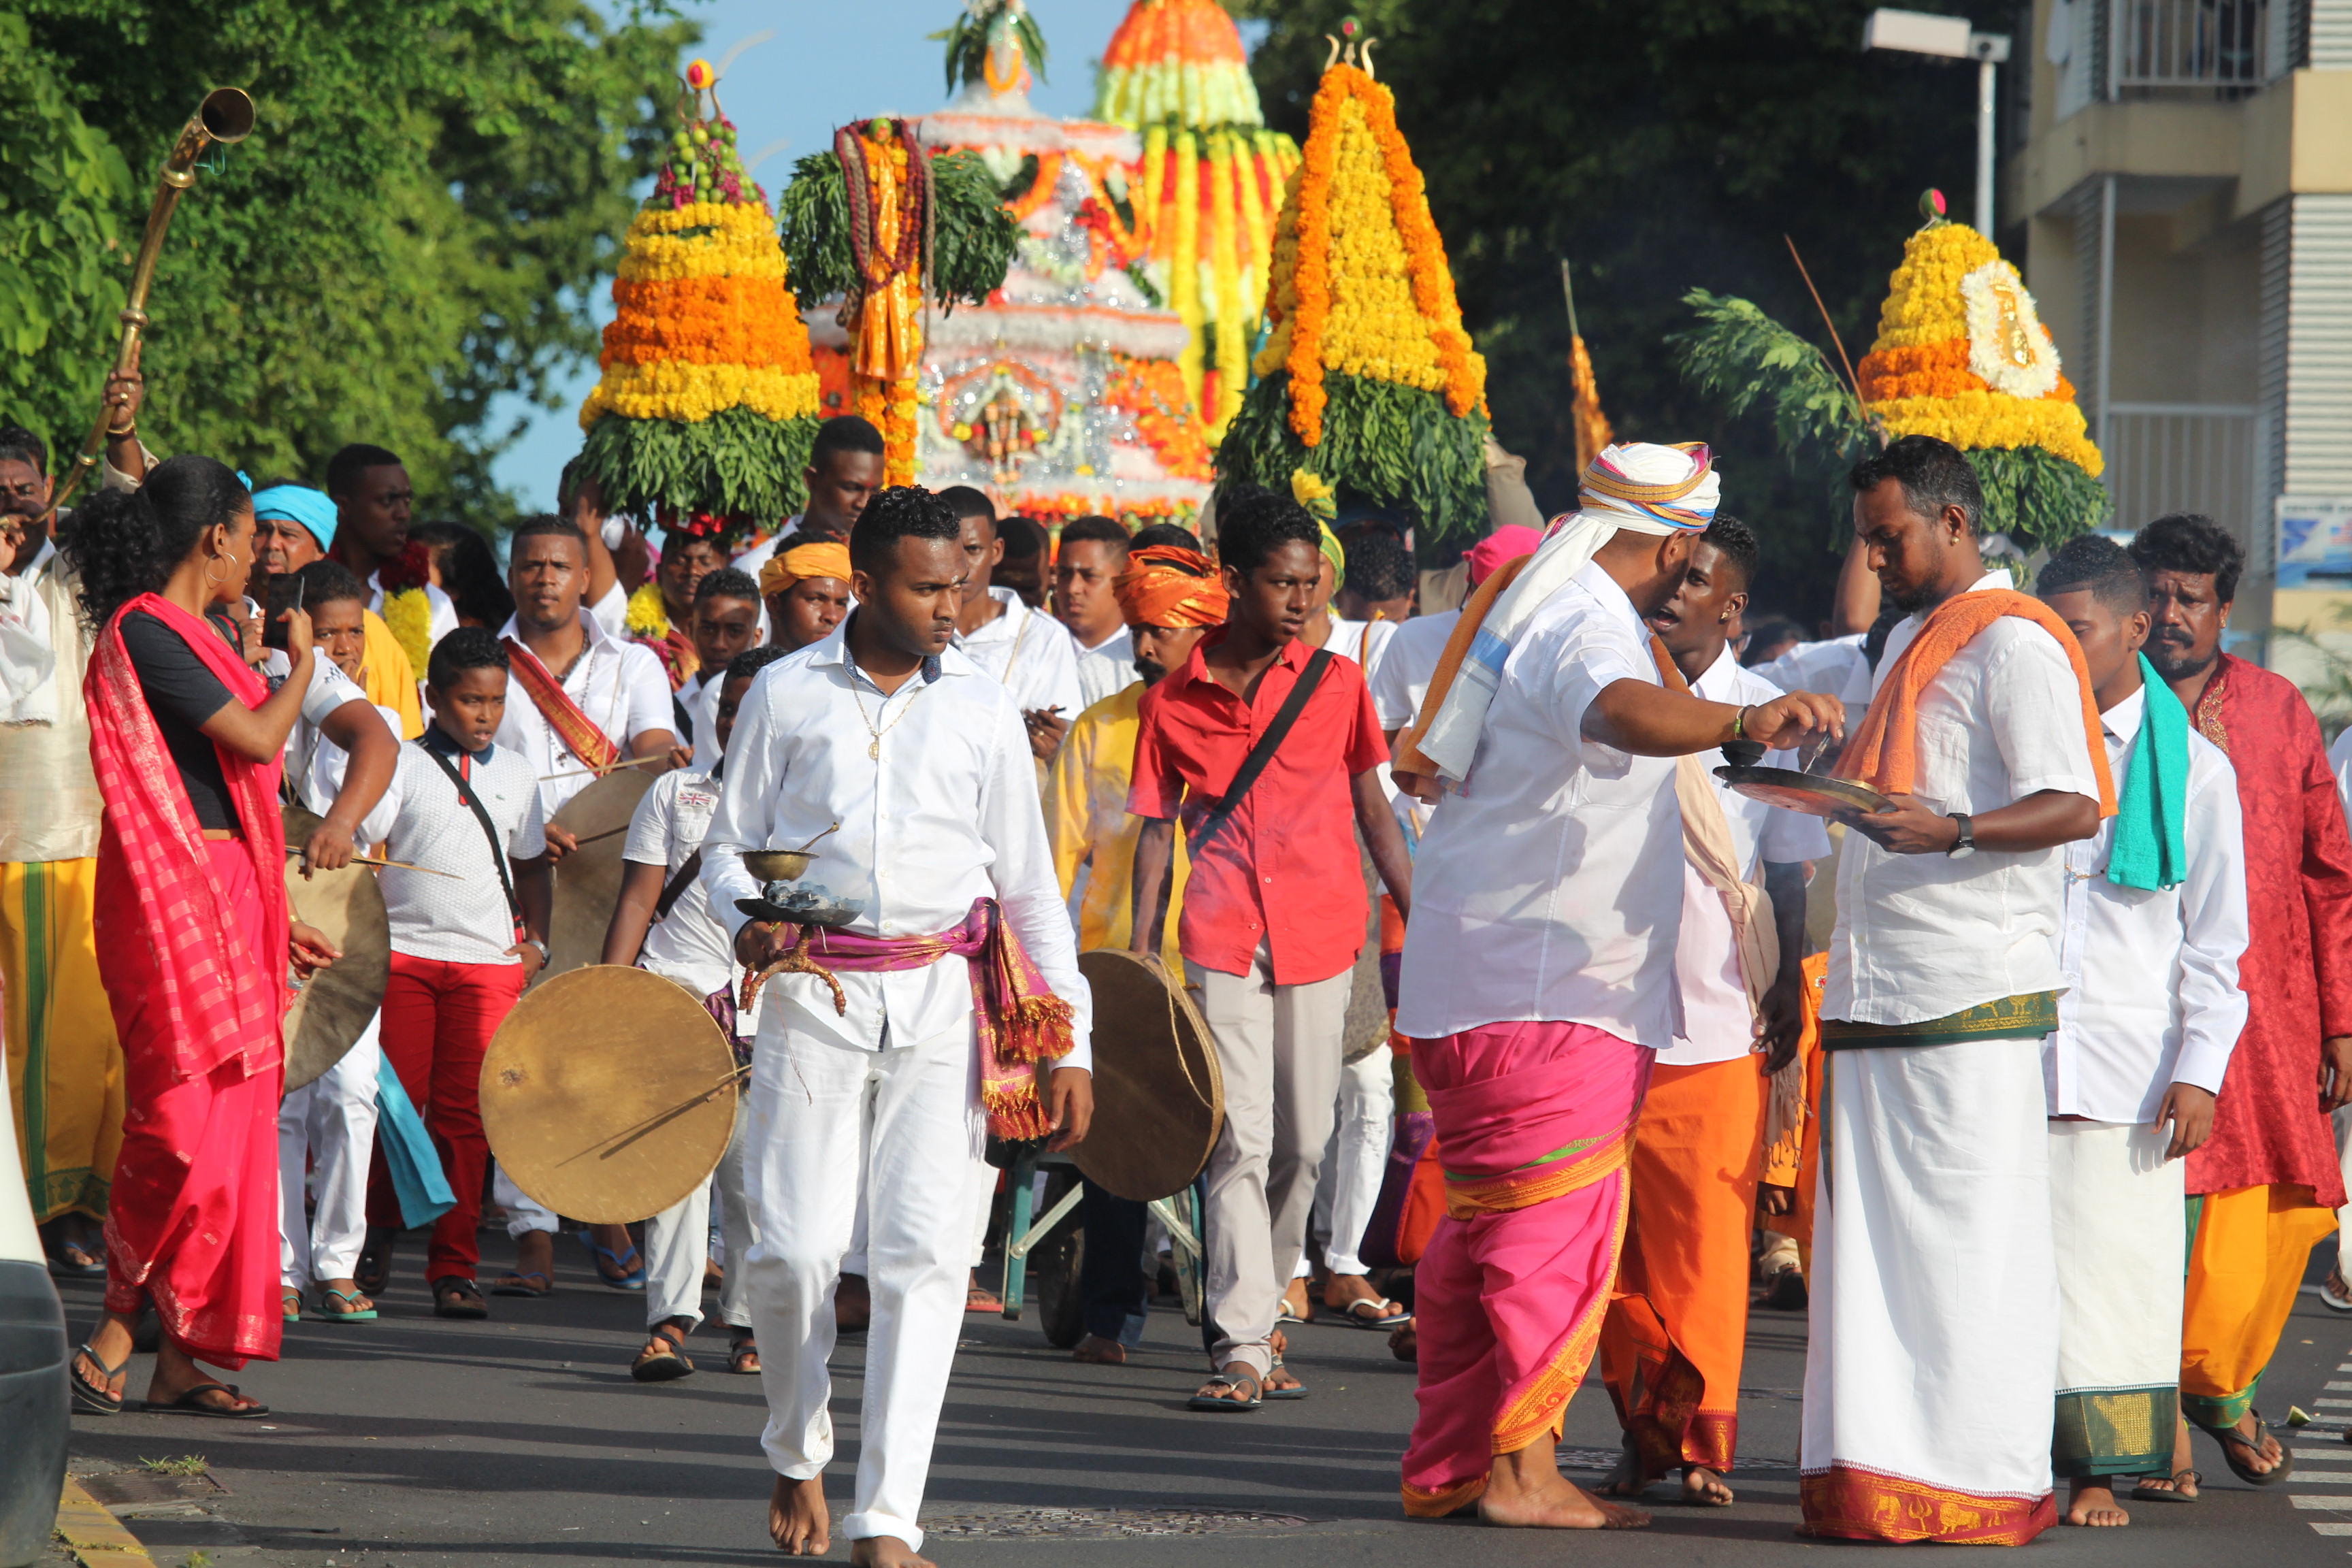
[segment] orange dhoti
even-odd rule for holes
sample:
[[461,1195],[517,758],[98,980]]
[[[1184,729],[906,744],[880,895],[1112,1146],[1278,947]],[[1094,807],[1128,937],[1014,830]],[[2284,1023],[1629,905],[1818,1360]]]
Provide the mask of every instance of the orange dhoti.
[[2313,1248],[2337,1229],[2334,1211],[2316,1205],[2309,1186],[2273,1183],[2190,1197],[2191,1226],[2184,1309],[2180,1403],[2187,1418],[2207,1427],[2233,1426],[2254,1404],[2258,1384],[2290,1315]]
[[1766,1081],[1753,1056],[1694,1067],[1654,1066],[1631,1155],[1631,1213],[1621,1265],[1618,1297],[1611,1305],[1599,1344],[1602,1373],[1631,1448],[1642,1460],[1645,1483],[1685,1463],[1728,1472],[1736,1454],[1738,1385],[1748,1314],[1749,1241],[1761,1154]]

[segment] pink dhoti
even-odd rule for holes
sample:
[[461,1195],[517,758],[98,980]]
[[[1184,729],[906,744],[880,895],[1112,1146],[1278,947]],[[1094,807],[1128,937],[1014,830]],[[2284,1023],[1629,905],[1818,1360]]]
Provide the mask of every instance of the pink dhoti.
[[1420,1410],[1403,1462],[1402,1500],[1408,1515],[1441,1517],[1474,1501],[1485,1489],[1494,1457],[1558,1437],[1566,1405],[1589,1368],[1612,1289],[1628,1214],[1626,1169],[1632,1131],[1649,1077],[1654,1051],[1584,1024],[1514,1021],[1412,1043],[1412,1069],[1431,1102],[1448,1208],[1415,1272]]

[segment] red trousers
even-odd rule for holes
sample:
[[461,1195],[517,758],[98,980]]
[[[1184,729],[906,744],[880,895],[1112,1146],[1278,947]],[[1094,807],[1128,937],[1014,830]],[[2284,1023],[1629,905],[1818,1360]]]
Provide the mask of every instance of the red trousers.
[[[463,963],[410,956],[394,951],[382,1010],[381,1046],[436,1145],[456,1204],[434,1224],[428,1247],[426,1279],[474,1278],[479,1259],[478,1231],[488,1150],[479,1110],[479,1077],[489,1040],[521,994],[524,973],[521,964]],[[398,1203],[380,1148],[373,1165],[368,1205],[370,1225],[397,1228],[401,1223]]]

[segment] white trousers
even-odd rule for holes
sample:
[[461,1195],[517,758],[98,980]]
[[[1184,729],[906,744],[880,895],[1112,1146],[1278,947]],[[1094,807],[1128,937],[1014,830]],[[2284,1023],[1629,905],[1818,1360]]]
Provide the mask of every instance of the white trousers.
[[[281,1204],[281,1283],[286,1289],[305,1289],[314,1281],[352,1278],[364,1243],[366,1194],[377,1120],[377,1081],[382,1061],[377,1018],[372,1018],[362,1036],[333,1068],[283,1098],[278,1117],[279,1190]],[[306,1219],[304,1194],[315,1183],[316,1222]]]
[[1369,1271],[1359,1251],[1380,1194],[1393,1128],[1394,1098],[1393,1053],[1377,1047],[1355,1062],[1342,1064],[1337,1106],[1337,1122],[1317,1185],[1312,1218],[1312,1233],[1324,1238],[1326,1265],[1333,1275],[1363,1275]]
[[494,1163],[492,1190],[495,1202],[507,1212],[507,1231],[510,1238],[518,1238],[530,1232],[556,1233],[561,1226],[558,1216],[520,1190],[509,1176],[502,1166]]
[[1220,1367],[1239,1361],[1263,1380],[1271,1367],[1271,1340],[1284,1291],[1304,1246],[1324,1152],[1330,1142],[1341,1069],[1341,1041],[1352,976],[1349,970],[1311,984],[1276,985],[1268,949],[1261,944],[1249,975],[1234,975],[1186,964],[1188,983],[1197,990],[1220,1064],[1225,1100],[1225,1121],[1206,1169],[1207,1307],[1221,1334],[1212,1357]]
[[741,1260],[747,1258],[756,1239],[744,1189],[743,1154],[745,1113],[739,1104],[736,1128],[712,1176],[686,1199],[646,1222],[644,1259],[646,1269],[646,1321],[649,1329],[673,1317],[689,1319],[689,1331],[702,1321],[700,1304],[710,1250],[712,1193],[718,1191],[724,1256],[737,1264],[727,1268],[720,1287],[719,1317],[732,1328],[750,1327]]
[[866,1271],[872,1298],[854,1505],[841,1530],[849,1540],[890,1535],[919,1550],[924,1534],[916,1523],[963,1317],[971,1210],[967,1200],[983,1144],[973,1032],[968,1019],[959,1030],[878,1051],[845,1048],[763,1033],[757,1046],[745,1127],[744,1182],[755,1235],[743,1263],[750,1317],[761,1345],[770,1416],[761,1443],[777,1474],[798,1480],[819,1475],[834,1455],[828,1361],[835,1343],[834,1295],[856,1224],[863,1173],[866,1226]]

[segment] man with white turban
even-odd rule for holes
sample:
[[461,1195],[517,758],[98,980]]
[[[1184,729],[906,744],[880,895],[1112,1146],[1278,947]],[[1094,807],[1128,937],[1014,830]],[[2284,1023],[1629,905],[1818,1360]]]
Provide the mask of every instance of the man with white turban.
[[1416,1268],[1420,1412],[1402,1466],[1407,1514],[1440,1517],[1475,1504],[1489,1522],[1570,1528],[1635,1528],[1649,1516],[1592,1497],[1559,1477],[1552,1453],[1564,1408],[1590,1363],[1612,1288],[1625,1224],[1628,1148],[1654,1055],[1675,1037],[1675,950],[1684,903],[1684,836],[1673,759],[1744,738],[1780,748],[1842,721],[1835,700],[1803,692],[1742,707],[1664,689],[1643,618],[1671,600],[1717,505],[1718,481],[1705,447],[1630,444],[1604,449],[1582,476],[1580,511],[1555,521],[1537,552],[1493,573],[1467,605],[1395,765],[1398,784],[1426,799],[1446,793],[1417,855],[1418,904],[1406,936],[1398,1016],[1443,1147],[1447,1214]]

